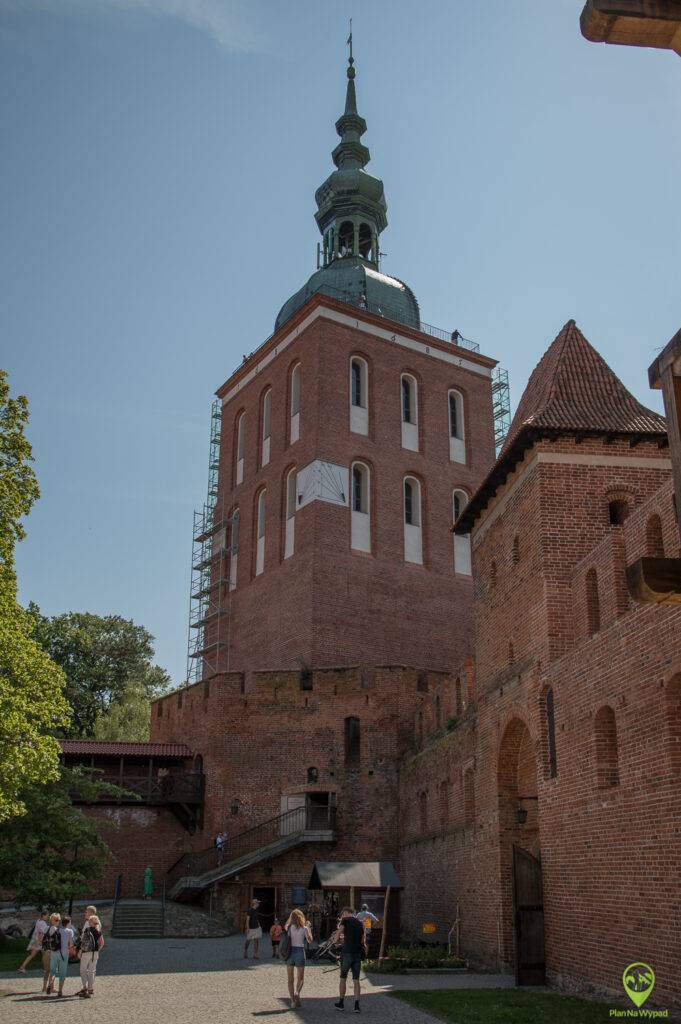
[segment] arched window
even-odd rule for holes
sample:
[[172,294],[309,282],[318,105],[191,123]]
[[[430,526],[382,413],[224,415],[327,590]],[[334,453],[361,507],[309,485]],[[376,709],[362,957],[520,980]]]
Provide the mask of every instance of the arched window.
[[608,511],[609,521],[611,525],[622,525],[625,521],[629,513],[629,503],[624,499],[614,499],[609,502]]
[[353,356],[350,361],[350,431],[356,433],[368,436],[369,413],[368,402],[368,365],[365,359],[358,356]]
[[363,259],[370,260],[372,255],[372,234],[371,227],[365,223],[361,223],[359,229],[359,254]]
[[600,629],[600,610],[597,573],[595,569],[591,569],[587,572],[585,581],[586,591],[587,628],[589,635],[595,635]]
[[301,367],[298,362],[291,371],[290,382],[290,394],[291,398],[290,417],[290,443],[292,444],[299,440],[300,432],[300,414],[301,392]]
[[244,472],[245,444],[246,439],[245,436],[246,432],[245,427],[245,413],[241,412],[237,418],[235,432],[236,436],[235,451],[236,455],[235,464],[235,482],[237,486],[243,482]]
[[354,462],[351,468],[351,549],[367,552],[371,552],[370,482],[370,473],[368,468],[364,463]]
[[672,772],[676,775],[681,775],[681,673],[678,673],[670,679],[665,688],[665,711],[670,757]]
[[[453,533],[453,546],[454,568],[456,573],[470,576],[472,572],[471,551],[470,534],[461,535]],[[452,507],[453,521],[457,520],[468,503],[468,495],[460,488],[453,491]]]
[[266,519],[266,489],[262,489],[259,493],[257,500],[256,527],[256,561],[255,574],[258,575],[264,571],[265,559]]
[[265,466],[269,463],[270,455],[271,408],[271,389],[267,389],[262,397],[261,414],[261,466]]
[[404,478],[403,485],[404,550],[405,561],[418,564],[423,564],[421,492],[420,482],[415,478],[410,476]]
[[354,224],[350,221],[346,221],[341,224],[339,230],[339,252],[340,256],[345,256],[352,255],[354,251],[354,232],[355,234]]
[[611,707],[606,705],[600,708],[595,717],[595,739],[597,778],[599,788],[607,788],[619,784],[618,753],[618,747],[615,714]]
[[286,497],[285,528],[284,559],[291,557],[294,552],[294,542],[295,516],[297,505],[297,470],[293,468],[287,472],[285,493]]
[[557,762],[555,728],[555,713],[554,698],[552,689],[548,688],[544,696],[543,705],[546,742],[546,756],[547,760],[546,767],[548,777],[553,778],[557,777]]
[[464,405],[462,393],[452,389],[448,393],[449,439],[450,462],[465,463]]
[[418,422],[418,395],[416,378],[409,374],[401,374],[401,405],[402,427],[402,447],[409,450],[419,451]]
[[655,514],[648,519],[646,526],[646,555],[650,557],[664,557],[664,548],[661,519],[659,515]]
[[229,574],[229,591],[235,590],[237,583],[238,556],[240,515],[239,509],[237,506],[232,513],[230,527],[230,551]]

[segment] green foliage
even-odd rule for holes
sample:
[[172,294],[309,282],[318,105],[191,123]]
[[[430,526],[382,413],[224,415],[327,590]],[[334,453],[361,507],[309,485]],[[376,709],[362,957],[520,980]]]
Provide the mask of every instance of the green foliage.
[[447,730],[450,731],[454,730],[458,725],[460,720],[458,716],[454,715],[448,718],[446,725]]
[[57,779],[43,784],[34,784],[22,794],[27,809],[25,815],[0,825],[0,889],[11,891],[18,902],[39,906],[59,906],[72,896],[87,895],[90,883],[101,874],[109,849],[98,834],[94,820],[72,804],[70,795],[76,791],[82,799],[94,801],[100,794],[119,794],[118,787],[89,779],[82,770],[62,768]]
[[520,989],[504,989],[466,990],[454,990],[395,992],[390,993],[408,1004],[453,1024],[601,1024],[608,1019],[609,1010],[608,1004],[547,992],[536,992]]
[[[0,942],[0,971],[15,971],[25,958],[27,950],[27,937],[20,938],[3,938]],[[41,956],[37,956],[32,959],[28,966],[27,970],[42,970]]]
[[39,496],[39,488],[33,471],[31,445],[23,434],[28,421],[28,404],[25,397],[11,398],[6,374],[0,370],[0,824],[25,812],[23,790],[36,782],[54,780],[58,773],[59,746],[51,733],[68,726],[69,710],[63,695],[64,675],[33,637],[33,618],[18,605],[14,553],[15,544],[26,535],[21,519],[26,516]]
[[387,947],[386,958],[379,966],[378,961],[366,961],[365,970],[379,970],[389,973],[403,973],[406,969],[461,968],[466,968],[466,963],[463,959],[448,955],[446,947],[433,945],[427,946],[420,946],[401,945]]
[[[66,675],[66,695],[73,710],[72,722],[64,734],[70,738],[97,737],[104,739],[148,739],[149,701],[168,690],[170,683],[169,676],[163,669],[152,664],[154,639],[146,629],[120,616],[100,616],[88,613],[72,612],[50,617],[43,616],[36,605],[30,605],[28,610],[35,621],[35,636],[54,661],[62,667]],[[135,731],[135,735],[125,732],[128,723]]]

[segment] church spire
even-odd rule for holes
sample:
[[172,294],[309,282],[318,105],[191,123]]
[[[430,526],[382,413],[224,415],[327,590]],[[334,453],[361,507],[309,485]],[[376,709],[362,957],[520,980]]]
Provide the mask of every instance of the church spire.
[[386,205],[382,181],[364,170],[370,159],[370,152],[361,140],[367,129],[366,120],[358,113],[355,83],[356,72],[352,48],[352,28],[347,42],[350,48],[346,73],[347,79],[345,109],[334,125],[341,140],[331,154],[336,169],[316,192],[318,211],[315,216],[323,239],[323,265],[326,266],[340,258],[354,256],[378,266],[379,236],[387,225]]

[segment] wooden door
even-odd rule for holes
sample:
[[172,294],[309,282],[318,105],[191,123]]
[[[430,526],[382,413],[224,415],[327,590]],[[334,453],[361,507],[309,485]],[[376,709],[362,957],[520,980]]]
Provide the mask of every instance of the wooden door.
[[544,924],[542,873],[541,862],[523,848],[513,845],[513,877],[515,944],[515,964],[516,984],[521,985],[543,985],[545,981]]

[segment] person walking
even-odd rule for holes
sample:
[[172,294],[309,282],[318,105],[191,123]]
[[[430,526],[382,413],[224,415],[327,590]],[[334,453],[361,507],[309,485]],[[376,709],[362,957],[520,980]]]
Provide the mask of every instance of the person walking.
[[153,874],[151,866],[147,866],[144,871],[143,880],[143,895],[145,900],[151,899],[153,895]]
[[340,998],[334,1005],[336,1009],[341,1011],[345,1009],[344,1002],[348,973],[352,973],[354,993],[354,1013],[360,1013],[360,974],[362,957],[366,955],[366,942],[364,925],[354,915],[354,910],[346,907],[341,913],[340,928],[343,939],[341,954],[339,993]]
[[[288,978],[288,988],[291,1008],[301,1007],[300,995],[304,982],[306,958],[305,943],[311,943],[313,939],[311,929],[306,922],[302,911],[296,908],[291,913],[286,923],[285,927],[290,939],[291,947],[286,963]],[[294,969],[296,974],[294,988]]]
[[17,970],[21,973],[25,973],[27,966],[35,956],[43,953],[43,938],[49,926],[49,911],[46,910],[42,912],[35,922],[29,940],[27,948],[27,954],[28,954]]
[[277,957],[279,950],[279,946],[283,930],[278,917],[275,917],[272,925],[269,931],[272,945],[272,957]]
[[262,929],[258,911],[259,905],[259,900],[253,899],[250,907],[246,913],[244,929],[245,938],[244,953],[244,958],[248,960],[248,949],[252,940],[253,943],[253,959],[260,959],[259,953],[260,943],[262,936]]
[[80,962],[80,973],[82,988],[77,994],[83,998],[91,998],[94,994],[94,984],[99,954],[104,945],[100,919],[92,913],[83,929],[78,957]]

